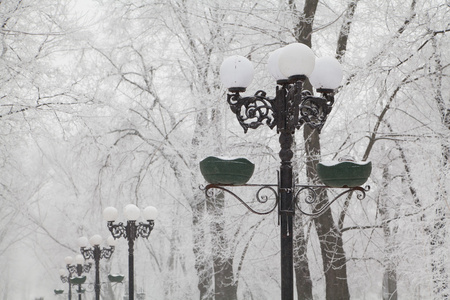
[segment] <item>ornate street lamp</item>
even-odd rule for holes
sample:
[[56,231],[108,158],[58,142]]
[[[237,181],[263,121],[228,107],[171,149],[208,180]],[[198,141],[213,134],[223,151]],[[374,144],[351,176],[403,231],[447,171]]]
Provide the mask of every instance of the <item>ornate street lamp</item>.
[[128,262],[129,266],[129,300],[134,300],[134,242],[136,238],[141,237],[148,239],[149,236],[154,226],[154,221],[157,216],[157,209],[152,206],[147,206],[143,211],[143,216],[147,223],[140,222],[136,225],[136,220],[140,217],[141,213],[140,209],[135,204],[128,204],[124,209],[124,214],[127,219],[127,223],[125,226],[122,222],[115,224],[114,222],[118,215],[117,209],[113,207],[107,207],[103,213],[104,218],[107,222],[107,225],[114,239],[122,237],[128,240],[128,248],[129,258]]
[[[337,186],[349,188],[329,202],[320,206],[313,205],[311,210],[305,210],[299,207],[298,198],[301,191],[309,191],[310,195],[306,199],[307,204],[314,204],[317,196],[316,188],[326,188],[330,186],[295,184],[292,165],[293,152],[291,148],[294,142],[294,134],[302,125],[306,124],[320,132],[332,108],[334,101],[334,90],[339,87],[343,74],[341,67],[338,61],[330,57],[316,59],[311,49],[304,44],[294,43],[272,52],[268,60],[268,69],[277,82],[275,97],[270,99],[263,90],[257,91],[254,96],[243,97],[239,94],[244,92],[253,79],[253,66],[249,60],[241,56],[233,56],[225,59],[220,68],[221,81],[228,90],[227,101],[245,133],[250,129],[255,129],[264,124],[268,125],[272,129],[276,127],[281,148],[279,155],[281,162],[278,174],[278,184],[246,184],[239,181],[233,182],[227,172],[241,172],[242,166],[250,164],[238,160],[230,161],[231,167],[223,167],[224,162],[210,157],[201,162],[200,167],[205,178],[210,184],[205,187],[206,196],[211,196],[210,189],[215,188],[229,193],[253,212],[259,214],[267,214],[278,208],[281,237],[281,300],[293,300],[293,220],[296,206],[301,213],[313,217],[318,216],[328,209],[333,202],[344,194],[355,191],[359,192],[358,199],[364,199],[366,189],[354,185],[352,181],[345,181]],[[267,190],[274,194],[276,201],[269,211],[256,211],[227,187],[236,185],[261,187],[255,196],[260,203],[265,203],[269,198],[260,195],[262,190]],[[321,97],[314,96],[310,91],[303,89],[303,84],[307,77]],[[221,168],[225,169],[224,174],[216,174]],[[365,170],[370,169],[372,165],[368,165]]]
[[101,250],[100,245],[102,241],[102,237],[99,235],[93,235],[89,240],[90,243],[93,248],[86,248],[88,244],[88,240],[86,237],[81,237],[77,240],[80,247],[80,251],[83,256],[85,260],[93,259],[95,263],[95,285],[94,287],[96,300],[100,300],[100,284],[99,263],[101,258],[109,259],[113,253],[115,248],[115,239],[110,236],[107,240],[109,247],[103,247]]
[[[71,285],[74,284],[78,285],[78,299],[81,300],[81,293],[84,293],[80,286],[86,281],[86,276],[80,277],[84,273],[88,273],[92,265],[91,263],[84,264],[84,259],[82,255],[76,255],[75,257],[75,264],[71,264],[74,260],[71,256],[65,257],[66,268],[69,272],[68,278],[63,278],[63,274],[60,270],[61,280],[64,282],[69,282],[69,300],[72,298],[71,291]],[[73,277],[74,273],[79,277]]]

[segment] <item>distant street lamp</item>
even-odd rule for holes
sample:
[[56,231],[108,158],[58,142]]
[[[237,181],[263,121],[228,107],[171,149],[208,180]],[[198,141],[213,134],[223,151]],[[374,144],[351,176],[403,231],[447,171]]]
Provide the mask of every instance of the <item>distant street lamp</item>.
[[[275,97],[269,99],[264,91],[260,90],[250,97],[241,97],[240,93],[245,92],[253,78],[254,72],[252,64],[246,57],[234,56],[225,59],[220,68],[220,75],[223,85],[228,89],[227,102],[245,133],[250,129],[255,129],[264,124],[276,129],[279,134],[280,151],[279,156],[281,160],[277,184],[245,184],[250,177],[242,181],[245,164],[245,176],[253,174],[252,164],[241,159],[226,162],[210,156],[200,163],[202,173],[209,184],[205,188],[206,195],[211,197],[210,189],[215,188],[228,192],[253,212],[259,214],[267,214],[278,208],[281,242],[281,300],[293,300],[293,220],[296,208],[303,214],[314,217],[324,213],[336,199],[345,194],[354,191],[360,192],[358,198],[363,200],[366,190],[360,187],[369,175],[363,181],[353,181],[355,176],[351,173],[353,167],[362,169],[362,171],[370,174],[371,164],[361,164],[346,162],[324,166],[325,171],[332,176],[330,183],[321,178],[326,185],[295,184],[292,164],[293,152],[291,148],[294,143],[296,131],[306,124],[320,132],[332,108],[334,101],[334,90],[338,88],[344,75],[338,60],[330,57],[316,58],[311,49],[304,44],[294,43],[272,52],[268,59],[269,72],[277,82]],[[269,211],[256,211],[226,187],[239,185],[260,187],[256,195],[259,202],[263,203],[267,202],[267,197],[261,197],[260,192],[264,189],[274,194],[276,201]],[[310,195],[306,199],[307,204],[313,204],[317,196],[317,188],[342,187],[349,188],[328,203],[313,206],[310,212],[299,207],[298,198],[301,191],[309,191]],[[307,77],[321,97],[314,96],[310,91],[303,89],[303,84]],[[336,181],[336,169],[345,168],[337,177],[345,177],[340,181]],[[238,175],[236,181],[230,177],[230,172]]]
[[[69,284],[68,295],[68,299],[71,300],[72,298],[71,287],[70,276],[70,272],[69,275],[66,275],[66,270],[62,269],[60,269],[59,272],[61,281],[64,283],[68,283]],[[59,294],[59,291],[58,292]]]
[[106,240],[109,246],[108,248],[104,247],[101,250],[100,245],[102,241],[102,237],[99,235],[93,235],[89,241],[93,248],[86,248],[88,245],[88,239],[85,237],[81,237],[77,240],[80,247],[80,251],[83,256],[85,260],[93,259],[95,263],[95,284],[94,288],[95,292],[95,299],[100,300],[100,290],[101,286],[100,284],[99,263],[101,258],[109,259],[113,253],[115,248],[115,239],[111,236]]
[[[69,281],[73,284],[77,284],[78,286],[78,300],[81,300],[81,292],[82,294],[81,284],[85,282],[85,278],[84,276],[84,280],[80,280],[80,278],[74,279],[75,278],[70,278],[73,274],[77,274],[79,278],[83,273],[87,273],[90,271],[92,264],[90,263],[84,264],[85,260],[81,254],[75,256],[75,264],[71,264],[73,261],[73,257],[69,256],[65,258],[66,267],[69,272]],[[69,299],[71,299],[71,295],[70,294]]]
[[154,226],[154,221],[156,218],[158,213],[156,208],[152,206],[147,206],[143,211],[143,216],[147,223],[140,222],[136,225],[136,220],[140,217],[141,213],[140,209],[135,204],[127,204],[124,209],[124,214],[127,219],[127,223],[125,226],[122,222],[115,224],[114,222],[118,215],[117,209],[113,207],[107,207],[103,213],[104,218],[107,222],[108,228],[115,240],[122,237],[128,240],[128,249],[129,257],[128,261],[129,269],[129,300],[134,300],[134,240],[139,237],[148,238]]

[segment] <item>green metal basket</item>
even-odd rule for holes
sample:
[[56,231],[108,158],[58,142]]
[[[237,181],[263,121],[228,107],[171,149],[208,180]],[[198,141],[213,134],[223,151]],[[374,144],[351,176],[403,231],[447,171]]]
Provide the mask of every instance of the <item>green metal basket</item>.
[[253,174],[255,166],[251,162],[244,158],[226,159],[211,156],[206,158],[200,162],[200,169],[203,176],[208,183],[215,184],[220,184],[241,185],[247,183]]

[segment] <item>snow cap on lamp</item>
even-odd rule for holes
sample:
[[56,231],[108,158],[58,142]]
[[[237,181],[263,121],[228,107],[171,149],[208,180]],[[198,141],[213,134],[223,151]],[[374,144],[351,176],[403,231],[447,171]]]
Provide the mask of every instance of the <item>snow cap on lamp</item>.
[[224,86],[232,92],[244,92],[253,80],[254,73],[254,69],[252,64],[247,58],[238,55],[234,55],[225,59],[222,63],[220,69],[220,79]]
[[322,57],[316,59],[315,67],[312,73],[309,77],[310,83],[315,87],[317,91],[325,91],[329,90],[331,91],[339,87],[341,83],[343,76],[343,71],[341,65],[338,60],[332,57]]

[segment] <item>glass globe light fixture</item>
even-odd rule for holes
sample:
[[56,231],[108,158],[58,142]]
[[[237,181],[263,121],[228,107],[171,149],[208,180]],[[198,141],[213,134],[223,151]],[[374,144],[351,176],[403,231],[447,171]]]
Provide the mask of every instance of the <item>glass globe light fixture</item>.
[[100,235],[96,234],[91,237],[89,241],[92,246],[96,246],[100,245],[103,239],[102,238]]
[[223,61],[220,67],[220,77],[221,81],[226,88],[231,92],[244,92],[249,85],[252,81],[254,76],[254,69],[252,63],[246,58],[242,56],[236,55],[227,58]]
[[85,237],[80,237],[78,240],[78,244],[80,248],[83,248],[87,247],[89,242],[87,238]]
[[71,256],[66,256],[64,260],[66,265],[70,265],[72,263],[73,259]]
[[116,241],[113,236],[109,236],[107,239],[107,243],[110,247],[114,247],[116,245]]
[[77,264],[81,264],[80,265],[84,263],[84,258],[81,254],[77,254],[79,255],[76,255],[75,259],[75,263]]
[[133,204],[129,204],[125,206],[124,210],[124,214],[128,221],[136,221],[139,217],[141,213],[139,208],[135,205]]
[[117,209],[113,207],[108,207],[104,209],[103,214],[104,219],[109,222],[111,221],[115,221],[117,219],[118,213]]
[[270,53],[269,56],[267,63],[267,67],[269,72],[277,81],[282,81],[287,80],[287,77],[280,71],[279,64],[279,58],[281,51],[282,53],[283,48],[280,48]]
[[315,55],[309,47],[304,44],[300,43],[293,43],[284,47],[280,53],[278,61],[279,69],[284,76],[288,78],[292,78],[304,76],[309,76],[313,72],[315,63]]
[[318,91],[325,90],[333,90],[339,87],[341,83],[343,76],[343,72],[342,67],[338,60],[332,57],[322,57],[316,59],[315,67],[312,73],[309,77],[310,82]]
[[158,212],[156,208],[152,206],[147,206],[143,211],[143,215],[145,220],[155,220],[157,218]]

